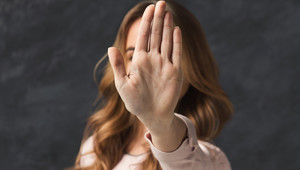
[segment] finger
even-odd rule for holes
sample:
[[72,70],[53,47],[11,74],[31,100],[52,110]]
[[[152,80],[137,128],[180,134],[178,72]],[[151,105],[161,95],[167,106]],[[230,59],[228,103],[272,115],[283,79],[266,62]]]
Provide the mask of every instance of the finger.
[[173,33],[173,45],[172,56],[173,64],[175,67],[180,69],[181,68],[182,52],[182,36],[181,31],[179,27],[175,27]]
[[173,31],[173,25],[172,14],[169,12],[168,11],[165,15],[164,20],[163,35],[161,47],[161,53],[164,58],[169,60],[170,62],[170,58],[172,50]]
[[118,81],[123,81],[126,76],[125,65],[124,66],[124,61],[123,57],[118,49],[114,47],[110,47],[109,49],[108,47],[108,54],[109,60],[111,64],[114,74],[115,79],[115,83],[120,82]]
[[154,5],[150,5],[145,9],[139,28],[139,30],[136,45],[135,50],[142,51],[140,50],[147,51],[150,28],[154,13]]
[[150,49],[153,50],[158,50],[158,52],[161,45],[163,21],[165,12],[165,6],[166,6],[164,1],[160,1],[158,2],[157,3],[155,9],[153,21],[153,25],[151,31],[151,36]]

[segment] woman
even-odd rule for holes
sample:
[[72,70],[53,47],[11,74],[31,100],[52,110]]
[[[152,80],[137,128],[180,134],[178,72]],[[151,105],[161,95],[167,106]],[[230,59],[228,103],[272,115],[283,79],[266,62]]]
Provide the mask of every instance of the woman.
[[113,47],[108,49],[109,62],[99,86],[99,94],[105,102],[100,105],[98,110],[89,118],[82,145],[76,161],[76,169],[83,169],[150,169],[230,169],[230,165],[224,153],[218,148],[208,142],[218,135],[225,123],[231,118],[233,110],[231,103],[218,82],[218,70],[201,26],[194,16],[180,5],[170,0],[168,1],[145,1],[138,4],[127,13],[120,27]]

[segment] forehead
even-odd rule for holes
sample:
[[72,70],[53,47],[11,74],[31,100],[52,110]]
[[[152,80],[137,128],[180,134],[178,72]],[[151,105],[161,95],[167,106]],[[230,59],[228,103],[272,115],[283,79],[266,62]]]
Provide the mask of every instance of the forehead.
[[141,18],[140,18],[136,20],[135,20],[129,28],[127,36],[126,45],[126,50],[129,47],[135,47],[136,39],[137,39],[138,31],[141,20]]

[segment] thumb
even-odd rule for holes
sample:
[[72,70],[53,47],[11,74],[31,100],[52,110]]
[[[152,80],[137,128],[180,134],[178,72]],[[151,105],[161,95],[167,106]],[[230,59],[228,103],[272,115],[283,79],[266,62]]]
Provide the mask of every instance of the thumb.
[[122,55],[119,50],[115,47],[112,47],[108,48],[108,54],[109,60],[110,62],[114,73],[115,83],[119,81],[123,81],[126,76],[126,72],[125,69],[124,60]]

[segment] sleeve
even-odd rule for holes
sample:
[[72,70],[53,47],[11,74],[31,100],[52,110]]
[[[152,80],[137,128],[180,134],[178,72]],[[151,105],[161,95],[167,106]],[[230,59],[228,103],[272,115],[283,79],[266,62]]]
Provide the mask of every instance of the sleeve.
[[174,114],[183,120],[187,127],[187,137],[182,143],[175,151],[169,152],[163,152],[157,149],[153,144],[151,140],[151,135],[149,131],[145,135],[146,140],[149,142],[151,150],[153,154],[159,162],[163,170],[183,170],[181,169],[197,170],[201,169],[202,170],[231,170],[230,164],[225,154],[217,147],[207,142],[202,141],[198,141],[194,125],[188,118],[184,116],[179,114]]

